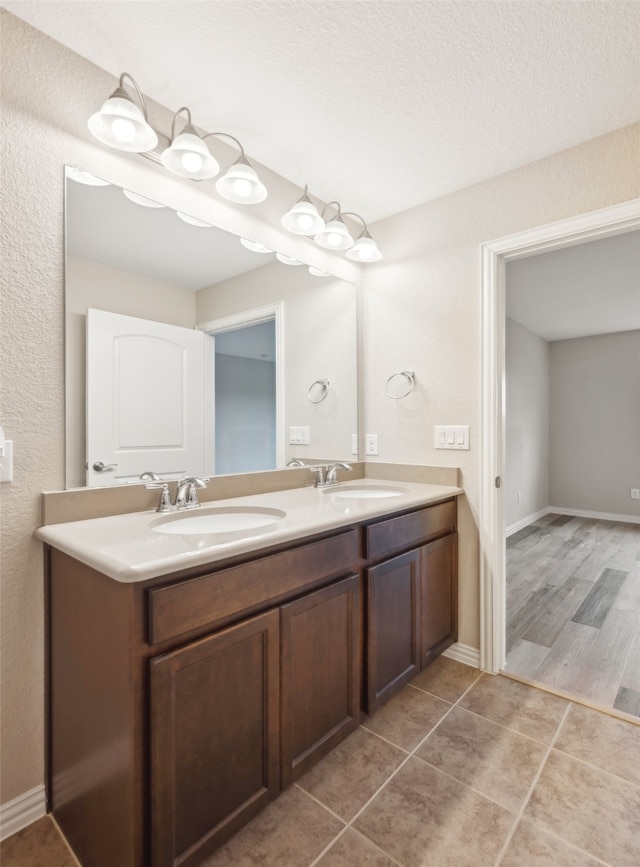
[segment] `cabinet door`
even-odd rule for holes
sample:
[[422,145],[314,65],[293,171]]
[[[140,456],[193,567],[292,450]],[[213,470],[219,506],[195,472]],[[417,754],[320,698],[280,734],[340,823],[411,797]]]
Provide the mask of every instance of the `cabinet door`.
[[420,621],[422,666],[426,665],[457,639],[457,533],[453,533],[421,548],[422,559],[421,614]]
[[367,706],[369,714],[383,704],[420,670],[419,618],[420,592],[420,550],[416,549],[367,570],[368,608],[367,675]]
[[360,716],[361,653],[360,630],[361,613],[358,576],[353,576],[281,607],[282,692],[282,786],[289,785],[359,725]]
[[151,733],[151,854],[154,867],[194,865],[223,842],[279,793],[279,617],[274,610],[150,661]]

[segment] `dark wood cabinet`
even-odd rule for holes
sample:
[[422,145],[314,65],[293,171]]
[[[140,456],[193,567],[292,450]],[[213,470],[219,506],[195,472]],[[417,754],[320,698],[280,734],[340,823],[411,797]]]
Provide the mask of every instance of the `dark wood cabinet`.
[[156,867],[197,864],[278,795],[280,789],[279,772],[279,612],[271,611],[150,661],[151,832],[151,863]]
[[449,646],[457,640],[457,533],[453,533],[423,547],[421,551],[421,593],[420,616],[421,664],[423,668]]
[[360,708],[361,661],[359,576],[355,575],[281,607],[282,689],[282,786],[289,785],[359,725],[361,713]]
[[84,867],[194,867],[359,725],[363,711],[373,712],[456,638],[457,592],[456,501],[451,499],[343,527],[271,548],[135,583],[119,583],[53,548],[47,549],[48,730],[47,803]]
[[377,523],[366,528],[367,550],[381,555],[391,552],[416,540],[437,537],[427,543],[366,569],[367,606],[366,691],[368,713],[372,713],[394,695],[416,674],[457,639],[457,540],[455,503],[451,502]]
[[367,705],[370,714],[420,671],[420,644],[419,621],[421,582],[420,550],[413,550],[367,570],[367,601],[368,655]]

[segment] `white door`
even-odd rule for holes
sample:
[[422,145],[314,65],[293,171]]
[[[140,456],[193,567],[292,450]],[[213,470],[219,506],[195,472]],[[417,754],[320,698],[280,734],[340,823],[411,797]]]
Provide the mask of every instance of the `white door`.
[[207,335],[200,331],[97,310],[89,309],[87,315],[87,486],[98,486],[127,483],[138,479],[142,472],[152,471],[164,478],[174,478],[186,475],[206,476],[206,386],[205,359]]

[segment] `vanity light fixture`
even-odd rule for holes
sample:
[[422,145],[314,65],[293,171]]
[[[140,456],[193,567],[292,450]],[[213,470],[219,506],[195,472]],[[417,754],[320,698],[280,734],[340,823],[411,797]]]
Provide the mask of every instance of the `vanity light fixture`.
[[286,229],[295,234],[310,236],[316,234],[325,228],[325,224],[324,220],[320,215],[308,196],[308,186],[305,185],[304,191],[301,197],[281,219],[281,223]]
[[333,205],[337,206],[338,212],[334,218],[325,224],[323,228],[315,235],[314,239],[317,244],[325,249],[336,250],[346,250],[353,246],[354,242],[342,218],[339,202],[330,202],[323,210],[322,215],[323,219],[327,209]]
[[[101,142],[116,149],[127,152],[140,153],[152,150],[158,144],[158,136],[149,123],[145,101],[135,80],[126,72],[120,76],[118,87],[97,112],[90,117],[88,123],[89,130]],[[136,104],[124,87],[125,78],[130,81],[138,96],[141,108]]]
[[[160,159],[163,166],[173,173],[183,177],[195,180],[202,180],[212,178],[220,172],[220,165],[208,150],[203,138],[199,136],[192,124],[191,113],[188,107],[181,107],[173,117],[170,146],[162,152]],[[182,112],[186,112],[187,121],[181,133],[176,136],[175,131],[176,121]]]
[[145,207],[154,208],[162,208],[166,206],[152,199],[146,197],[142,195],[126,189],[123,189],[123,193],[128,199],[137,204]]
[[[145,154],[160,162],[167,169],[178,176],[194,180],[203,180],[215,177],[220,171],[220,166],[206,144],[206,139],[212,137],[230,138],[240,150],[240,155],[233,165],[216,182],[216,190],[227,200],[240,204],[252,204],[262,202],[267,196],[267,190],[246,157],[243,146],[233,135],[221,132],[199,134],[193,125],[190,109],[184,106],[175,113],[172,123],[171,134],[167,145],[159,155],[156,149],[159,140],[158,133],[149,125],[146,104],[139,87],[130,74],[124,72],[120,77],[119,86],[98,112],[91,116],[88,122],[89,130],[102,143],[120,150]],[[138,97],[140,108],[124,88],[125,79],[129,80]],[[186,122],[182,130],[176,135],[177,119],[184,114]]]
[[368,231],[366,223],[360,215],[352,212],[347,212],[342,216],[350,216],[355,217],[361,221],[363,225],[363,231],[350,249],[346,252],[346,257],[352,260],[364,263],[379,261],[383,258],[379,250],[376,243]]
[[[327,250],[346,251],[347,258],[363,263],[379,261],[382,256],[375,242],[371,237],[365,221],[360,215],[353,212],[342,212],[338,201],[327,203],[320,214],[308,195],[308,185],[305,185],[303,195],[281,219],[282,225],[294,234],[303,235],[313,235],[316,243]],[[355,242],[343,220],[345,216],[355,217],[363,223],[363,231]],[[325,224],[325,214],[330,207],[337,207],[337,214]]]

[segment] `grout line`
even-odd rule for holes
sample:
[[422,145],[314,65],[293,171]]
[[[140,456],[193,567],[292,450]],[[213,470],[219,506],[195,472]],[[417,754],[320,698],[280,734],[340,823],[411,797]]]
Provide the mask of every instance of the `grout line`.
[[622,782],[636,789],[640,789],[640,784],[621,776],[620,775],[587,761],[564,750],[554,748],[554,752],[555,752],[588,768],[613,778],[616,782]]
[[549,756],[553,749],[553,747],[568,714],[570,709],[570,703],[566,709],[553,737],[542,759],[539,767],[523,800],[519,810],[516,815],[515,820],[502,846],[494,863],[494,867],[499,867],[518,826],[535,788],[538,783]]
[[489,717],[472,710],[466,707],[460,706],[460,709],[495,725],[502,729],[536,743],[544,746],[548,746],[548,741],[539,739],[523,733],[516,729],[505,725]]
[[377,732],[373,730],[368,728],[364,723],[360,723],[360,727],[368,733],[372,735],[389,745],[400,751],[406,755],[410,755],[411,751],[405,748],[401,747],[396,743],[386,738]]
[[534,820],[528,818],[523,821],[525,821],[544,834],[549,836],[571,849],[593,860],[604,867],[614,867],[616,866],[604,861],[592,853],[585,850],[561,837],[553,831],[540,824]]
[[[371,803],[408,762],[424,742],[452,711],[481,677],[483,673],[479,672],[478,675],[471,684],[467,687],[454,704],[452,704],[438,722],[432,726],[424,736],[406,756],[403,760],[370,797],[355,814],[347,824],[347,828],[352,828],[354,822],[358,819]],[[397,864],[398,862],[389,855],[385,850],[379,849],[384,855]],[[309,866],[312,867],[317,864],[318,858]],[[368,841],[372,843],[367,836],[361,834]],[[346,831],[342,830],[340,836]],[[358,831],[354,827],[353,831]]]
[[444,776],[461,785],[488,801],[515,817],[517,811],[496,800],[495,797],[477,789],[473,786],[448,772],[415,754],[414,758],[418,761],[435,770]]

